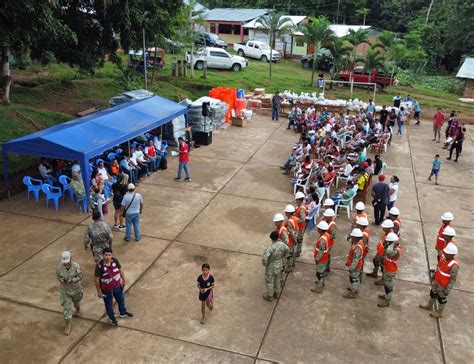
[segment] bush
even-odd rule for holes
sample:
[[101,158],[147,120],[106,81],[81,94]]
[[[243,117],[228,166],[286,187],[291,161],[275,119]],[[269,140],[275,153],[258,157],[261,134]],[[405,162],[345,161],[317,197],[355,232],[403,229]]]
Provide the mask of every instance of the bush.
[[400,70],[397,74],[397,78],[400,82],[401,85],[410,86],[414,86],[414,85],[429,89],[447,92],[455,94],[462,95],[465,85],[464,81],[451,76],[433,75],[415,75],[412,71],[408,70]]

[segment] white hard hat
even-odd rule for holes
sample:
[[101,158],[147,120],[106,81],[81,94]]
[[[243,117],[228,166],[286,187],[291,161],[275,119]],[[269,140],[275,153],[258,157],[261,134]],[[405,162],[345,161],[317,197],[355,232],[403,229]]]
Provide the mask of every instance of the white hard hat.
[[455,244],[450,242],[450,244],[449,242],[445,248],[444,248],[443,252],[447,254],[454,255],[456,255],[458,253],[458,249],[456,245]]
[[334,217],[335,215],[335,213],[333,209],[326,209],[323,214],[324,217]]
[[326,221],[322,221],[318,223],[317,228],[323,230],[328,230],[329,228],[329,226],[327,222]]
[[350,237],[356,237],[358,238],[363,237],[363,233],[360,229],[356,228],[354,229],[353,229],[350,235],[352,236]]
[[454,228],[450,227],[452,226],[447,226],[443,231],[443,235],[454,237],[456,234]]
[[361,201],[360,201],[356,203],[355,208],[357,210],[364,210],[365,208],[365,204]]
[[334,201],[332,199],[328,198],[324,200],[323,206],[327,207],[330,206],[334,206]]
[[386,241],[395,242],[399,240],[398,235],[392,232],[388,234],[386,238]]
[[368,219],[364,217],[360,218],[359,217],[356,221],[356,224],[364,226],[368,226],[369,224]]
[[274,215],[273,222],[285,221],[284,220],[284,216],[280,213],[278,213]]
[[383,221],[381,225],[382,228],[393,228],[394,226],[394,224],[392,220],[388,219],[387,219]]
[[285,207],[284,212],[287,213],[294,213],[295,211],[295,207],[293,205],[289,204]]
[[69,263],[71,260],[71,253],[68,251],[63,251],[61,255],[61,262],[64,263]]
[[396,216],[400,215],[400,212],[398,208],[397,207],[393,207],[389,210],[389,214],[396,215]]
[[445,212],[441,217],[441,219],[446,221],[450,221],[454,220],[454,217],[452,213],[450,212]]
[[133,183],[129,183],[127,187],[128,191],[132,191],[135,190],[135,185]]
[[295,194],[295,199],[303,199],[305,198],[305,194],[302,192],[300,191]]

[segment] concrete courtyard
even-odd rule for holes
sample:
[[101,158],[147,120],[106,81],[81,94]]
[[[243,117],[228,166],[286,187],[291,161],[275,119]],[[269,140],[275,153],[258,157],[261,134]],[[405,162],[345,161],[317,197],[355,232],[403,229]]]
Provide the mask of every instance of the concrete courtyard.
[[[474,253],[473,196],[474,146],[468,132],[459,163],[446,160],[447,152],[432,140],[431,122],[427,120],[419,127],[410,126],[408,133],[401,138],[395,136],[389,151],[381,157],[389,165],[386,174],[400,176],[399,208],[401,212],[403,253],[391,308],[377,308],[378,297],[384,288],[374,285],[371,278],[364,278],[359,296],[355,301],[342,299],[349,282],[344,260],[349,246],[345,238],[351,225],[343,211],[337,221],[339,234],[333,255],[332,273],[328,277],[324,294],[311,293],[315,269],[312,257],[316,233],[306,233],[303,253],[294,271],[287,277],[281,297],[271,302],[261,299],[265,289],[261,254],[269,242],[269,234],[273,229],[272,216],[292,201],[292,187],[288,178],[278,168],[286,158],[297,135],[287,130],[284,122],[272,122],[268,116],[257,116],[247,128],[232,127],[215,132],[213,145],[192,150],[190,166],[193,180],[188,183],[174,181],[178,160],[170,160],[168,171],[154,174],[138,186],[145,202],[142,220],[142,241],[125,243],[121,232],[114,232],[114,254],[120,261],[128,278],[126,298],[127,309],[135,315],[132,319],[119,319],[119,328],[105,324],[103,301],[95,295],[93,258],[83,247],[82,236],[91,217],[78,212],[75,204],[67,199],[58,212],[45,208],[45,201],[28,201],[25,193],[0,203],[1,226],[0,287],[0,363],[160,362],[263,363],[267,362],[306,363],[320,362],[339,363],[355,362],[474,363]],[[455,289],[450,295],[444,318],[435,320],[417,306],[429,298],[429,269],[436,266],[434,244],[443,211],[454,212],[461,270]],[[74,319],[71,336],[63,335],[64,324],[55,274],[61,251],[69,249],[84,271],[82,317]],[[215,306],[205,325],[201,325],[196,280],[203,262],[209,262],[216,280]],[[427,179],[435,153],[441,154],[443,163],[438,187]],[[380,234],[380,228],[370,225],[372,240],[366,270],[372,269],[371,259]],[[114,208],[110,206],[107,221],[112,222]]]

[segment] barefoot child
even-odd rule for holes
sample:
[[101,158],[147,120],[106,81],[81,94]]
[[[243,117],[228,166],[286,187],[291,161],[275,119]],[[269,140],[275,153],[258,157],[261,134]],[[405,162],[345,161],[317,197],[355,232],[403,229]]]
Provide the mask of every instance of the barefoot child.
[[198,277],[197,282],[197,287],[199,290],[199,299],[201,302],[201,306],[202,318],[200,322],[202,324],[204,324],[206,320],[205,316],[206,304],[210,311],[213,309],[213,289],[215,285],[214,277],[210,273],[210,266],[207,262],[202,265],[202,272],[203,274]]
[[432,168],[430,176],[428,178],[431,182],[431,178],[434,174],[435,178],[435,184],[438,185],[438,177],[441,165],[441,161],[439,159],[440,156],[437,154],[436,153],[435,158],[432,163]]

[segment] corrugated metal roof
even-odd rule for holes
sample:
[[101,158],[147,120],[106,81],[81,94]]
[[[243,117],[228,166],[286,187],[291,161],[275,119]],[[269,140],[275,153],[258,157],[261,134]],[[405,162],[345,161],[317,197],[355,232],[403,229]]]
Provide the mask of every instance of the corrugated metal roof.
[[[289,18],[289,21],[285,22],[282,26],[290,26],[295,27],[301,22],[308,17],[304,16],[282,16],[282,18]],[[252,29],[256,28],[260,28],[263,27],[259,24],[255,24],[257,23],[257,18],[256,18],[251,21],[243,25],[245,26],[242,27]]]
[[461,78],[465,78],[474,79],[474,58],[466,58],[458,72],[456,76],[456,77]]
[[205,21],[215,21],[238,22],[247,22],[258,17],[267,14],[272,10],[266,9],[246,9],[224,8],[217,8],[208,11],[205,16]]
[[[349,34],[349,30],[353,30],[356,31],[360,29],[370,30],[371,26],[367,26],[349,25],[339,25],[333,24],[329,26],[331,27],[330,28],[334,33],[337,37],[343,37]],[[293,33],[295,35],[302,35],[304,34],[298,31]]]

